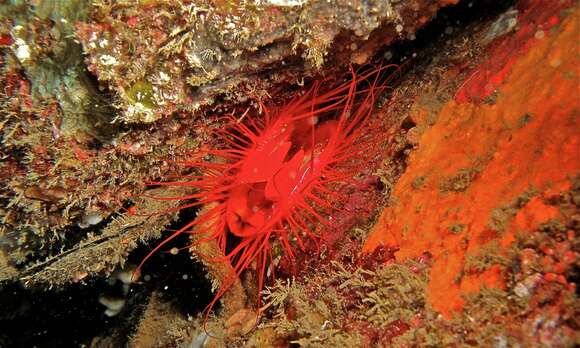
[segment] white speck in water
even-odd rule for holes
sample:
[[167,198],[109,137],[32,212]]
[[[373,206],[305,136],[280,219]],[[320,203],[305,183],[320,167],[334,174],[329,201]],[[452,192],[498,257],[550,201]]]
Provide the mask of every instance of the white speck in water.
[[108,317],[112,317],[117,315],[122,309],[124,306],[126,302],[126,300],[122,298],[113,298],[104,296],[100,296],[98,300],[99,302],[100,303],[106,307],[105,313]]
[[135,272],[135,269],[131,267],[118,273],[116,276],[118,280],[119,280],[124,284],[131,284],[135,279],[136,281],[139,277],[139,272]]

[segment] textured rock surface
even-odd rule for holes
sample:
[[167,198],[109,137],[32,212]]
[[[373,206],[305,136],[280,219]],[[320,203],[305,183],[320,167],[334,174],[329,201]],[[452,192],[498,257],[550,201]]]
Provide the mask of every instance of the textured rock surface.
[[299,2],[271,1],[194,1],[190,2],[174,1],[136,3],[132,5],[118,5],[97,1],[88,21],[77,24],[77,34],[82,43],[90,70],[118,95],[118,106],[121,110],[120,119],[129,122],[151,122],[178,110],[194,111],[205,105],[214,104],[218,96],[220,103],[235,104],[249,97],[264,98],[273,87],[283,82],[298,83],[315,69],[326,68],[351,62],[363,64],[381,47],[399,38],[413,37],[416,31],[434,16],[438,8],[457,1],[380,1],[312,0]]

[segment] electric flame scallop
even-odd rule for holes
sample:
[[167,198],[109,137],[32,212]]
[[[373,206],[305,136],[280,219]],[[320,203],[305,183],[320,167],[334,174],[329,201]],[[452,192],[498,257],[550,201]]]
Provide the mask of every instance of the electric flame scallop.
[[[356,182],[353,178],[365,164],[366,155],[375,147],[365,136],[371,114],[379,92],[383,90],[390,77],[385,78],[383,72],[393,66],[381,66],[362,73],[351,68],[348,81],[340,83],[325,80],[316,82],[303,94],[278,107],[262,108],[265,112],[262,118],[247,117],[243,123],[231,119],[231,125],[215,132],[225,143],[222,149],[202,150],[180,164],[198,170],[198,175],[176,176],[174,181],[153,182],[148,185],[179,186],[191,187],[193,194],[181,197],[157,198],[168,200],[192,200],[178,209],[203,206],[199,216],[168,237],[146,256],[142,264],[171,239],[182,233],[197,234],[195,245],[215,241],[225,256],[209,262],[230,262],[234,270],[224,281],[209,309],[249,266],[255,261],[259,291],[264,286],[266,265],[271,257],[271,243],[279,243],[290,258],[294,258],[294,245],[304,250],[304,238],[317,239],[319,227],[329,224],[325,215],[337,208],[335,203],[345,198],[336,189],[341,185]],[[214,160],[203,160],[210,157]]]

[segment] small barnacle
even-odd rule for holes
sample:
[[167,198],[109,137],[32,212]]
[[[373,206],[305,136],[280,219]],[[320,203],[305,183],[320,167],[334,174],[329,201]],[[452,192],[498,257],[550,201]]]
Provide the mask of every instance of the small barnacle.
[[101,55],[99,58],[99,60],[102,65],[109,66],[113,66],[118,64],[118,62],[116,58],[110,55]]

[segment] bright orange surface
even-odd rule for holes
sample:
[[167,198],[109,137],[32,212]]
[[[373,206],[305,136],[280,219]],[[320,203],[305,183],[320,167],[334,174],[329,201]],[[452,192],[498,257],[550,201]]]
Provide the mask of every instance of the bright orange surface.
[[[529,50],[519,56],[515,53],[511,71],[499,87],[497,99],[491,104],[449,102],[442,108],[435,123],[422,136],[417,150],[412,154],[406,171],[395,186],[393,193],[393,204],[385,209],[364,246],[364,251],[371,251],[381,245],[398,245],[400,249],[395,256],[400,260],[416,257],[429,250],[435,259],[428,291],[429,304],[436,310],[447,316],[463,306],[462,294],[480,290],[482,285],[502,286],[501,267],[494,266],[482,273],[469,273],[461,278],[457,277],[464,269],[466,256],[479,255],[483,247],[494,241],[504,249],[513,242],[515,233],[529,233],[539,224],[559,215],[558,209],[545,204],[544,197],[566,190],[575,176],[580,174],[579,76],[578,45],[578,10],[543,37],[531,38]],[[462,169],[471,169],[476,173],[465,190],[453,191],[442,189],[441,185],[457,174]],[[513,206],[516,199],[533,189],[535,193],[531,200],[507,216],[501,228],[492,222],[499,209]],[[451,231],[450,226],[464,224],[462,231]],[[424,177],[424,185],[417,185],[416,177]],[[425,112],[420,109],[415,112],[419,115]]]

